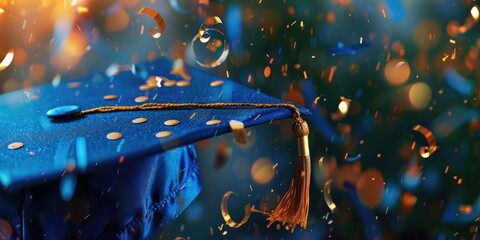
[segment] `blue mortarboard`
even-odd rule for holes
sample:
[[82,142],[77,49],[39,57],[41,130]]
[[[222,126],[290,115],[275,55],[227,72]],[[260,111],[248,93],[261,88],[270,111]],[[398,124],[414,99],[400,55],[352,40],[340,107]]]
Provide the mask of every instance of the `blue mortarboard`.
[[[153,232],[164,227],[181,213],[201,190],[195,150],[192,144],[200,140],[229,132],[239,124],[247,127],[295,116],[294,128],[300,147],[295,176],[289,190],[277,209],[268,216],[270,223],[277,221],[294,226],[299,224],[305,228],[308,211],[308,193],[310,173],[308,146],[308,128],[300,115],[309,113],[301,108],[195,69],[178,70],[170,60],[160,59],[150,63],[136,65],[128,69],[134,71],[120,71],[115,75],[98,74],[79,79],[67,80],[7,94],[0,96],[0,135],[0,184],[0,226],[9,229],[10,236],[28,239],[44,238],[119,239],[143,239]],[[191,80],[185,81],[187,74]]]

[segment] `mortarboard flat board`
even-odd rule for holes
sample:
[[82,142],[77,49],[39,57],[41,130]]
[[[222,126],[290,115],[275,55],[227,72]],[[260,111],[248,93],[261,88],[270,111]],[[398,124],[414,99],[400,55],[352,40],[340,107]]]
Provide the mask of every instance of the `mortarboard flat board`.
[[[292,117],[292,110],[279,100],[229,81],[192,68],[188,70],[191,80],[186,82],[181,76],[171,74],[173,62],[166,59],[159,59],[153,62],[134,66],[134,71],[122,71],[112,77],[102,73],[79,79],[72,79],[5,94],[0,96],[0,185],[0,225],[14,238],[35,239],[41,236],[48,238],[112,239],[145,239],[153,232],[162,229],[182,212],[201,190],[193,143],[232,131],[228,123],[233,119],[248,127],[281,119]],[[298,106],[298,115],[309,115],[308,111]],[[222,106],[218,103],[237,103],[233,105]],[[194,103],[189,105],[178,106],[185,103]]]

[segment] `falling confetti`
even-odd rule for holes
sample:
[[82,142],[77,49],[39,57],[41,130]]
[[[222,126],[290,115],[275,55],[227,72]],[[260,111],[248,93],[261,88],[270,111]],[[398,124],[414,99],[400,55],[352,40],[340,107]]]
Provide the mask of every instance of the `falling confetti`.
[[0,63],[0,71],[2,71],[6,69],[12,63],[14,56],[14,50],[12,49],[5,55],[4,59]]
[[331,189],[331,187],[332,179],[330,179],[326,181],[323,188],[323,193],[324,199],[327,205],[332,212],[335,212],[336,208],[337,208],[335,203],[334,203],[330,193]]
[[247,140],[247,136],[244,125],[242,122],[235,120],[230,120],[229,123],[229,125],[232,130],[234,135],[234,139],[236,143],[245,145],[248,144]]
[[150,28],[150,33],[153,38],[157,38],[161,37],[164,32],[166,28],[166,24],[163,18],[156,10],[149,8],[142,8],[138,10],[137,14],[143,14],[148,16],[155,20],[157,24],[157,27],[154,27]]
[[[216,67],[220,65],[227,59],[229,52],[229,48],[224,32],[218,28],[213,28],[217,25],[221,25],[223,23],[219,17],[213,17],[207,19],[199,28],[198,32],[192,40],[191,45],[197,64],[205,68],[212,68]],[[215,47],[222,49],[220,54],[216,54],[218,51],[212,51],[211,45],[209,45],[212,40],[215,44]],[[222,43],[217,46],[216,42]],[[211,52],[209,53],[204,51],[206,50]]]
[[245,224],[249,219],[250,217],[251,212],[251,208],[250,204],[245,205],[245,214],[243,218],[240,223],[238,223],[234,221],[229,213],[227,204],[229,199],[231,195],[235,194],[235,193],[231,191],[227,191],[224,195],[222,199],[221,206],[221,210],[223,218],[228,226],[232,228],[238,228]]
[[417,131],[418,132],[424,136],[428,143],[428,146],[424,146],[420,147],[419,152],[420,150],[420,155],[424,158],[428,158],[439,148],[437,147],[435,138],[430,130],[425,127],[421,125],[415,125],[412,129],[413,131]]

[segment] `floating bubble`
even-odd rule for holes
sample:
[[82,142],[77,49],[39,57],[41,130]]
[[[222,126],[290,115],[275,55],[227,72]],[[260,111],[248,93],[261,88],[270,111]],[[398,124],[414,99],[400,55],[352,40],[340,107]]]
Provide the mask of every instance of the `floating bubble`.
[[[205,68],[212,68],[216,67],[220,65],[227,59],[229,52],[229,47],[223,31],[215,28],[205,28],[202,33],[203,41],[199,36],[200,32],[196,34],[191,43],[192,50],[195,57],[195,61],[201,66]],[[206,34],[208,34],[208,41],[204,41],[207,37]]]
[[207,30],[218,24],[223,24],[222,20],[217,16],[212,16],[214,17],[207,18],[203,24],[200,27],[198,31],[198,37],[202,43],[206,43],[210,41],[210,35]]
[[60,194],[63,200],[65,201],[69,201],[72,199],[75,192],[76,187],[77,183],[77,178],[76,174],[66,174],[62,179],[60,183]]

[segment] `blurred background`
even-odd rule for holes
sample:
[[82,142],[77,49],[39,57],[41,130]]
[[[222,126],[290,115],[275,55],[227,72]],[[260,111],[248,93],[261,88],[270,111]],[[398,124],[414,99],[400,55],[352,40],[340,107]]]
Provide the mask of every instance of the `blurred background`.
[[[248,142],[246,146],[234,144],[232,134],[197,143],[204,186],[204,190],[188,209],[162,233],[151,239],[476,239],[480,218],[480,138],[479,89],[480,76],[478,56],[480,41],[478,2],[471,0],[425,0],[329,0],[321,1],[299,0],[49,0],[0,0],[0,60],[0,92],[4,93],[41,84],[53,84],[66,78],[90,75],[96,72],[164,57],[174,60],[182,59],[187,68],[199,68],[284,100],[298,103],[312,110],[312,116],[307,118],[311,128],[312,181],[309,223],[306,230],[298,228],[292,233],[278,223],[267,228],[266,216],[256,213],[240,228],[234,230],[225,224],[220,211],[222,196],[228,191],[235,191],[228,203],[228,208],[234,220],[241,222],[245,204],[252,204],[265,211],[272,210],[288,187],[292,176],[296,147],[289,120],[276,122],[265,126],[247,129]],[[161,15],[166,26],[164,31],[154,17],[136,13],[143,7],[150,7]],[[208,18],[218,16],[222,23],[210,26]],[[195,38],[203,23],[209,34]],[[151,27],[156,27],[161,33],[150,35]]]

